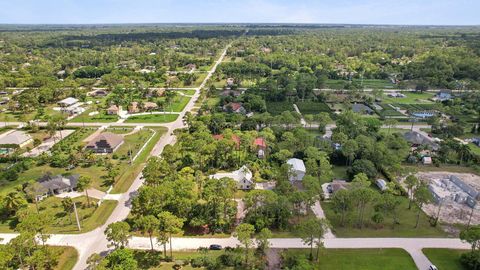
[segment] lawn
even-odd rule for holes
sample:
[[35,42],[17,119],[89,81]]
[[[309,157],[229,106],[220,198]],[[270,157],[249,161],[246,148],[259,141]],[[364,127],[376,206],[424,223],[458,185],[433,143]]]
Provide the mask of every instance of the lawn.
[[273,115],[279,115],[285,111],[294,111],[293,103],[286,101],[282,102],[268,102],[266,103],[267,109],[268,112]]
[[[166,262],[162,261],[162,252],[156,252],[152,254],[148,251],[138,250],[134,250],[134,256],[138,263],[139,269],[160,270],[171,270],[173,266],[180,261],[187,262],[194,258],[205,257],[203,256],[215,259],[220,256],[225,251],[209,251],[206,253],[201,253],[193,250],[191,251],[181,251],[173,252],[173,256],[176,262]],[[187,265],[183,266],[181,269],[185,270],[200,269],[205,269],[203,268],[194,268],[186,262]],[[167,252],[169,255],[169,251],[167,248]]]
[[388,103],[407,104],[417,104],[434,103],[428,99],[435,97],[434,96],[434,93],[426,92],[422,93],[412,92],[403,92],[403,94],[407,96],[404,98],[400,98],[388,97],[388,93],[385,93],[382,99],[383,103]]
[[325,112],[330,113],[331,111],[327,104],[322,102],[318,102],[306,101],[304,102],[297,102],[296,104],[303,115],[310,114],[318,114],[322,112]]
[[[52,223],[47,227],[46,232],[51,233],[72,234],[83,233],[94,230],[96,228],[104,224],[113,211],[117,204],[117,201],[104,201],[100,206],[96,207],[97,199],[90,198],[91,202],[91,206],[87,208],[87,200],[85,196],[74,198],[73,201],[77,203],[77,208],[82,230],[79,233],[75,220],[74,213],[68,214],[65,213],[61,203],[62,199],[55,197],[48,197],[39,203],[40,214],[45,217],[52,217]],[[12,232],[12,227],[16,224],[7,224],[15,220],[2,220],[0,222],[0,232]],[[29,204],[30,211],[35,211],[35,204]]]
[[77,123],[106,123],[117,122],[119,118],[118,115],[108,115],[104,112],[103,111],[99,112],[99,114],[91,116],[87,115],[92,111],[88,110],[87,111],[80,115],[70,120],[70,122]]
[[348,167],[344,166],[332,166],[332,170],[334,179],[345,180],[349,178],[348,175],[347,171]]
[[69,270],[73,269],[77,261],[79,256],[77,251],[75,248],[71,247],[55,247],[57,246],[53,247],[52,248],[57,251],[62,252],[59,258],[58,259],[58,263],[54,269],[55,270]]
[[191,89],[187,90],[179,90],[179,92],[181,92],[186,95],[191,96],[193,96],[196,92],[195,90]]
[[[314,269],[325,270],[349,270],[353,269],[358,270],[395,270],[399,269],[404,270],[416,270],[417,268],[411,256],[404,249],[326,249],[321,251],[319,261]],[[290,257],[302,256],[303,255],[308,257],[309,251],[304,249],[299,250],[288,250],[287,252]]]
[[[167,130],[166,128],[155,128],[156,133],[147,145],[139,155],[132,165],[128,166],[123,166],[112,191],[112,193],[122,193],[127,191],[135,179],[141,172],[152,150],[158,141]],[[143,141],[146,142],[150,136]],[[127,141],[129,140],[127,136]]]
[[125,122],[126,123],[168,123],[176,121],[179,115],[177,114],[148,114],[150,115],[133,116],[128,118]]
[[408,210],[408,199],[404,197],[399,197],[401,201],[397,211],[400,224],[396,225],[394,229],[392,229],[392,220],[391,216],[385,217],[384,226],[380,227],[376,226],[370,219],[374,213],[374,208],[372,205],[368,205],[365,211],[364,228],[361,229],[354,225],[358,216],[356,209],[347,214],[345,227],[340,227],[341,217],[333,211],[331,203],[327,202],[322,202],[322,206],[327,218],[331,223],[334,233],[339,237],[416,237],[445,237],[448,235],[438,227],[432,227],[429,222],[427,216],[422,212],[418,228],[414,229],[417,211],[413,206],[411,210]]
[[[357,82],[360,86],[362,84],[364,88],[371,89],[369,88],[380,89],[391,89],[395,87],[395,85],[391,83],[391,82],[387,80],[369,79],[364,79],[363,81],[358,79],[354,79],[353,82]],[[330,79],[326,81],[326,87],[324,88],[337,89],[344,89],[345,85],[350,82],[346,80],[334,80]]]
[[423,249],[422,251],[428,258],[437,268],[441,270],[445,269],[452,270],[468,270],[464,268],[460,262],[460,256],[464,253],[469,252],[466,250],[440,249]]
[[480,147],[472,143],[469,144],[469,145],[471,152],[477,155],[480,155]]

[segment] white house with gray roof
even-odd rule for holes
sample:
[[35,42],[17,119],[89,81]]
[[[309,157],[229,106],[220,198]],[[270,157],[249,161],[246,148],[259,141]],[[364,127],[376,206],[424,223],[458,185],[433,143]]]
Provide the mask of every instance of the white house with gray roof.
[[253,181],[253,176],[252,172],[248,169],[248,167],[244,165],[238,170],[231,172],[221,173],[217,173],[213,175],[210,176],[210,178],[219,180],[223,178],[230,178],[234,180],[237,184],[237,188],[241,190],[248,190],[252,189],[256,186],[255,185]]

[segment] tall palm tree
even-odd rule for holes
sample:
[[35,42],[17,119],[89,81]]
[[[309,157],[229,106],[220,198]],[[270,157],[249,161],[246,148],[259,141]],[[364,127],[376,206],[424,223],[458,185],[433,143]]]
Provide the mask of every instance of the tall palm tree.
[[25,199],[21,196],[19,192],[10,192],[4,199],[4,207],[13,215],[22,207],[27,203]]

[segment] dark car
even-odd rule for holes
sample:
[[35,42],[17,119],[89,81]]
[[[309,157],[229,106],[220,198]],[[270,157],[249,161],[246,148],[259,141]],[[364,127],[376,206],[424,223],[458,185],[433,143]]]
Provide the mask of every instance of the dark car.
[[222,246],[221,245],[213,244],[209,246],[209,249],[212,250],[222,250]]

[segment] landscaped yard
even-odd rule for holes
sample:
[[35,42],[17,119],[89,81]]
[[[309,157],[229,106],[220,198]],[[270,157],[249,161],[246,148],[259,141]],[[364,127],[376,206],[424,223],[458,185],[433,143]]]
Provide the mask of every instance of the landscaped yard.
[[464,253],[468,252],[467,250],[463,250],[441,249],[422,249],[423,252],[428,258],[437,268],[441,270],[445,269],[452,270],[468,270],[464,268],[460,262],[460,256]]
[[[314,269],[323,270],[400,270],[416,270],[417,268],[411,256],[404,249],[325,249],[320,252],[319,261]],[[298,250],[292,250],[287,251],[290,257],[303,256],[308,256],[309,250],[304,249]]]
[[355,225],[358,216],[356,208],[347,215],[347,221],[345,227],[341,227],[341,216],[333,211],[331,203],[327,202],[322,202],[322,206],[327,218],[331,223],[333,232],[339,237],[445,237],[448,235],[439,227],[432,227],[429,222],[428,217],[422,212],[418,228],[414,228],[415,226],[417,210],[413,206],[411,210],[408,210],[408,199],[404,197],[400,197],[401,203],[398,208],[397,213],[400,224],[397,224],[393,230],[392,227],[392,217],[385,217],[384,226],[382,227],[377,227],[370,219],[374,213],[374,207],[371,205],[367,206],[364,215],[364,226],[362,230]]
[[148,114],[150,115],[146,115],[134,116],[130,117],[124,122],[127,123],[168,123],[173,122],[178,118],[178,114]]
[[[75,234],[88,232],[104,224],[113,211],[117,204],[117,201],[104,201],[101,205],[97,207],[97,199],[90,198],[91,206],[87,208],[87,198],[83,196],[82,197],[74,198],[73,201],[77,203],[77,208],[82,230],[79,232],[75,221],[75,217],[74,213],[68,214],[65,213],[61,203],[62,199],[55,197],[48,197],[39,203],[40,214],[51,219],[51,225],[47,227],[46,232],[49,233]],[[14,224],[12,219],[8,220],[0,220],[0,232],[12,232]],[[29,204],[29,208],[33,213],[35,210],[35,204]]]

